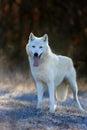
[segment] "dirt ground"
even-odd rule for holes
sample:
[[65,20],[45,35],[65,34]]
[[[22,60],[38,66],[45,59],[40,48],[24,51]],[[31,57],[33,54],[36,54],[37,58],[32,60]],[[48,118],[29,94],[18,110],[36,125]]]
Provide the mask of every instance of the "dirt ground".
[[4,74],[2,72],[0,75],[0,130],[87,130],[87,77],[78,79],[79,93],[78,93],[81,104],[85,110],[85,112],[79,112],[76,107],[75,103],[74,103],[71,91],[69,89],[69,93],[66,101],[64,102],[58,102],[58,108],[56,112],[54,113],[50,113],[49,110],[49,104],[48,95],[47,91],[44,95],[44,99],[43,102],[44,106],[42,110],[40,110],[36,109],[37,100],[37,96],[36,89],[33,84],[32,81],[28,75],[18,72],[10,74],[8,72]]

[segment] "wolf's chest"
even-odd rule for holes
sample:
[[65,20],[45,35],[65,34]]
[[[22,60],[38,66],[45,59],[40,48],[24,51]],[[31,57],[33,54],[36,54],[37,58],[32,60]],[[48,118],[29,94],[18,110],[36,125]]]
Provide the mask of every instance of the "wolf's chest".
[[42,67],[44,68],[40,67],[34,68],[35,67],[31,68],[32,75],[34,79],[39,81],[46,82],[50,81],[50,72],[48,67]]

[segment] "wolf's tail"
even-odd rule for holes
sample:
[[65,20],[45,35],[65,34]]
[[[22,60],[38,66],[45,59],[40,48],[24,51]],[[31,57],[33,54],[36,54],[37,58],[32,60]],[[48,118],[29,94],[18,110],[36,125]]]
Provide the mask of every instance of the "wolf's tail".
[[64,83],[63,83],[57,87],[56,90],[56,94],[55,92],[56,96],[55,94],[57,100],[64,101],[65,101],[66,97],[67,99],[68,89],[68,85],[67,85]]

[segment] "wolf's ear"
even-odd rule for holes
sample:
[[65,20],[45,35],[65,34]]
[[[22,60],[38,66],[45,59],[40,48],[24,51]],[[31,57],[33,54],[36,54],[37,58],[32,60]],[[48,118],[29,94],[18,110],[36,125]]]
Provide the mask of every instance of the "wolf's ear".
[[33,33],[31,32],[29,36],[29,40],[32,41],[36,38],[35,37]]
[[42,37],[44,42],[48,42],[48,35],[46,34]]

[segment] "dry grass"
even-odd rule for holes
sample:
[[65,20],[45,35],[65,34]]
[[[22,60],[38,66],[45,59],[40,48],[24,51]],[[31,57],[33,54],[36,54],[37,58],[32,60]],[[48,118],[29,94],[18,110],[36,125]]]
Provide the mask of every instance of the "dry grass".
[[[72,95],[70,93],[67,100],[65,101],[67,102],[61,103],[59,101],[58,109],[54,114],[50,113],[48,107],[48,99],[49,98],[45,97],[43,102],[44,103],[44,107],[42,111],[36,109],[36,101],[37,103],[36,96],[36,90],[33,83],[32,82],[32,78],[31,80],[30,76],[25,76],[28,74],[25,74],[19,71],[13,72],[12,73],[8,71],[6,70],[8,69],[2,69],[2,65],[0,63],[0,130],[62,130],[86,130],[87,128],[87,113],[85,112],[78,112],[72,99]],[[79,98],[82,105],[85,109],[87,112],[87,78],[80,78],[82,79],[78,79],[79,93]]]

